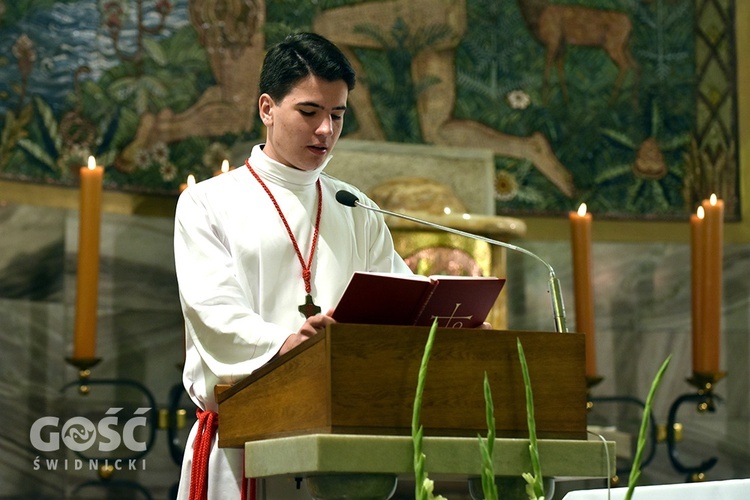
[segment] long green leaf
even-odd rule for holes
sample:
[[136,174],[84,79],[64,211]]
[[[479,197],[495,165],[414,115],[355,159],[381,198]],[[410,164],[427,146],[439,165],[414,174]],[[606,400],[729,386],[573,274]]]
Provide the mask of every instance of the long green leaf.
[[523,375],[525,389],[527,413],[527,422],[529,434],[529,449],[533,475],[529,474],[523,474],[524,478],[530,486],[527,490],[530,500],[540,499],[544,499],[544,492],[542,472],[539,458],[537,436],[536,431],[534,410],[533,395],[528,367],[523,348],[519,338],[517,338],[517,347]]
[[435,334],[437,327],[437,320],[435,320],[430,330],[419,369],[417,387],[413,406],[412,425],[412,437],[414,453],[413,457],[415,478],[415,496],[416,500],[427,500],[429,497],[429,492],[425,490],[424,484],[427,477],[424,466],[425,456],[422,451],[423,429],[420,424],[422,400],[428,365],[434,341]]
[[164,66],[168,63],[168,59],[161,45],[157,42],[151,39],[146,38],[143,43],[145,51],[158,66]]
[[44,149],[34,142],[25,138],[18,141],[18,146],[23,149],[29,154],[51,170],[56,172],[56,166],[55,161]]
[[59,131],[58,123],[50,106],[41,98],[35,95],[34,102],[36,107],[49,138],[54,145],[55,151],[58,155],[62,148],[62,137]]
[[625,500],[631,499],[641,473],[640,468],[647,437],[649,421],[654,398],[663,376],[673,356],[669,355],[662,365],[652,382],[643,412],[641,426],[639,432],[636,451],[629,478],[629,482]]
[[483,465],[481,471],[481,480],[485,500],[498,500],[498,493],[497,486],[495,482],[493,455],[496,433],[494,413],[494,408],[488,376],[485,371],[484,378],[484,394],[486,413],[486,417],[488,432],[486,442],[482,440],[481,436],[478,436],[480,449]]
[[627,135],[617,130],[611,129],[603,129],[602,134],[608,137],[614,141],[622,145],[634,150],[638,150],[638,145]]

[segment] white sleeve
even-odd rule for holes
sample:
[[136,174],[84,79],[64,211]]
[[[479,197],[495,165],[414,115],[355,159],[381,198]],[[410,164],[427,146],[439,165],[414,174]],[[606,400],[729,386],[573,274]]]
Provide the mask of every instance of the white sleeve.
[[236,277],[237,269],[228,247],[221,223],[221,215],[213,213],[199,194],[192,194],[200,190],[187,189],[180,197],[176,209],[174,244],[176,273],[185,322],[188,348],[195,348],[201,359],[218,379],[225,383],[231,383],[248,374],[269,361],[278,351],[287,337],[293,333],[280,326],[264,321],[252,307],[253,299],[251,290],[243,289]]

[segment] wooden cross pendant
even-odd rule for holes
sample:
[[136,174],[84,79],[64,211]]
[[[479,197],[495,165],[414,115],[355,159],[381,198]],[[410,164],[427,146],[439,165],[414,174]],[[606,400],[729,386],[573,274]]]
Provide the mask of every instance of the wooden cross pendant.
[[298,309],[302,315],[306,318],[313,316],[321,312],[321,308],[313,303],[312,295],[307,294],[305,301],[305,303],[299,306]]

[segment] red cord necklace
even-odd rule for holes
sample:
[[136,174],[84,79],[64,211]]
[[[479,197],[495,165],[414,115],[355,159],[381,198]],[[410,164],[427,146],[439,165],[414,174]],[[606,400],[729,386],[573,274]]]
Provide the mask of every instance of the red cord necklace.
[[317,215],[315,225],[308,261],[306,264],[296,239],[277,201],[267,186],[251,166],[248,159],[245,163],[248,169],[268,195],[279,215],[286,229],[294,248],[302,269],[302,274],[305,286],[306,295],[305,302],[298,307],[299,312],[306,317],[313,316],[321,311],[320,307],[314,304],[311,292],[311,267],[318,239],[322,209],[322,192],[320,179],[317,180],[316,184],[318,199]]

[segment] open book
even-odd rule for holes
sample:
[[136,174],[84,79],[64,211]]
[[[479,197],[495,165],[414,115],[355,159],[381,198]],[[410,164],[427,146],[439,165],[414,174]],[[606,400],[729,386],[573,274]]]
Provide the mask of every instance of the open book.
[[473,328],[481,325],[487,317],[505,283],[505,279],[493,277],[441,276],[430,276],[361,272],[355,272],[333,313],[333,318],[342,323],[430,326],[437,317],[439,327],[462,328]]

